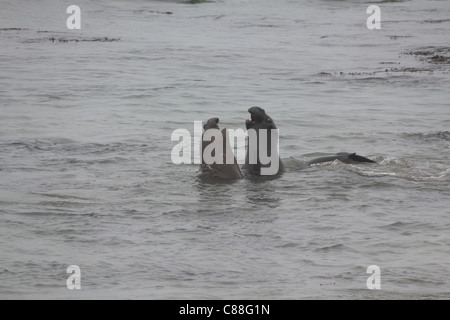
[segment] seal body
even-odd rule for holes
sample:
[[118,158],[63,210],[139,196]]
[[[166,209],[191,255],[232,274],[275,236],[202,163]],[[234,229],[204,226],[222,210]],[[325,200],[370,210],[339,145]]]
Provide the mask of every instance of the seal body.
[[[238,180],[243,179],[243,175],[233,154],[233,163],[227,163],[227,154],[234,153],[228,139],[227,131],[225,128],[220,131],[218,124],[219,122],[219,118],[210,118],[204,126],[204,131],[202,137],[202,159],[201,170],[205,175],[227,180]],[[212,156],[216,156],[216,152],[220,153],[218,156],[222,159],[221,163],[211,163],[209,164],[205,162],[205,151],[215,140],[214,136],[209,140],[205,141],[205,133],[209,130],[215,130],[219,131],[222,138],[222,142],[218,149],[214,149],[212,152]]]
[[[266,153],[266,156],[271,157],[277,157],[278,168],[270,175],[278,175],[284,172],[285,168],[279,154],[279,143],[278,139],[274,139],[276,145],[273,145],[272,140],[273,130],[278,130],[272,118],[266,114],[265,110],[259,107],[253,107],[248,110],[252,117],[245,122],[249,135],[249,141],[247,151],[246,161],[244,167],[250,174],[257,175],[261,175],[261,168],[270,168],[274,163],[265,164],[261,160],[262,153]],[[260,145],[262,130],[265,129],[264,134],[267,135],[265,150],[261,150]],[[251,149],[256,153],[256,161],[251,161]],[[256,138],[252,139],[252,129]]]

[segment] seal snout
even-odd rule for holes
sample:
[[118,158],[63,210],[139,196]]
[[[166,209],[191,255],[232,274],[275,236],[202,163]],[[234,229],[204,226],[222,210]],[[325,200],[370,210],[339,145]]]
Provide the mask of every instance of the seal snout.
[[212,118],[208,120],[204,126],[203,125],[204,130],[211,129],[219,129],[218,123],[220,122],[219,118]]
[[257,122],[259,122],[263,120],[266,114],[264,109],[263,109],[259,107],[253,107],[248,110],[248,111],[251,115],[251,119],[249,119],[253,124]]

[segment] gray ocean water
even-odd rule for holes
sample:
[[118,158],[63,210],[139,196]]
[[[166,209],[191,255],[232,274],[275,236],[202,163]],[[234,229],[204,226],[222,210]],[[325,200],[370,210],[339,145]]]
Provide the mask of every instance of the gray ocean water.
[[[42,1],[0,0],[0,299],[450,299],[450,1],[268,0],[177,1],[111,0]],[[281,131],[280,150],[287,172],[278,179],[249,179],[230,183],[199,180],[198,165],[173,165],[171,133],[180,127],[193,131],[194,122],[219,116],[221,127],[243,128],[249,106],[263,106]],[[313,157],[342,151],[355,152],[377,161],[379,165],[345,165],[338,162],[309,167],[304,164]],[[66,29],[67,7],[73,3],[81,7],[81,30]],[[377,4],[381,10],[381,30],[369,30],[366,25],[368,5]],[[366,268],[376,264],[381,270],[381,290],[368,290]],[[81,267],[81,290],[67,290],[68,265]]]

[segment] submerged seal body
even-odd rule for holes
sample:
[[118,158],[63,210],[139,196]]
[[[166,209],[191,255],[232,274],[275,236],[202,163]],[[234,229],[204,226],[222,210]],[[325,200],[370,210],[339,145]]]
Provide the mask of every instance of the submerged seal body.
[[[219,123],[219,118],[210,118],[204,126],[204,132],[202,136],[202,160],[201,169],[205,175],[222,179],[229,180],[236,180],[243,179],[243,175],[237,163],[236,159],[233,154],[233,163],[227,163],[227,154],[233,153],[231,146],[228,139],[227,131],[225,128],[220,131],[218,123]],[[219,131],[222,137],[222,144],[218,146],[220,150],[216,150],[212,151],[212,155],[215,156],[217,151],[221,153],[221,163],[217,163],[207,164],[205,160],[205,149],[212,144],[215,140],[214,135],[209,141],[205,141],[205,135],[208,130],[215,130]]]

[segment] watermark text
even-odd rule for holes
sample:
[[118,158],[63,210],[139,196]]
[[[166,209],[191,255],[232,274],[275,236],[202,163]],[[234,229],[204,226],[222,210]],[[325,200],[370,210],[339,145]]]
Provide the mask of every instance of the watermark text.
[[71,5],[66,9],[67,14],[71,14],[71,16],[69,16],[67,20],[66,25],[69,30],[72,30],[77,29],[77,30],[81,29],[81,10],[79,6],[75,5]]
[[368,289],[373,290],[380,290],[381,288],[381,270],[379,266],[375,265],[370,265],[367,269],[366,273],[371,274],[371,275],[367,280],[366,284]]
[[70,275],[66,282],[67,288],[70,290],[81,290],[81,270],[79,266],[75,265],[72,265],[67,268],[67,273],[70,274]]
[[381,10],[379,6],[375,5],[370,5],[367,9],[367,14],[372,14],[368,17],[367,22],[367,27],[369,30],[380,29],[381,29]]

